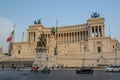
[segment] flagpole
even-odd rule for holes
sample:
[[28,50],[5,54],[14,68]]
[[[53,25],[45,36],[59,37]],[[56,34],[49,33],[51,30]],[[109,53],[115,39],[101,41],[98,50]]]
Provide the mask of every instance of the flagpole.
[[14,31],[12,31],[7,39],[7,42],[9,42],[9,46],[8,53],[11,54],[11,49],[14,42],[15,37],[14,39],[15,33],[14,35],[15,29],[15,24],[13,30]]
[[13,33],[14,37],[13,35],[13,41],[11,42],[14,42],[15,38],[15,24],[13,29],[14,31],[14,35]]

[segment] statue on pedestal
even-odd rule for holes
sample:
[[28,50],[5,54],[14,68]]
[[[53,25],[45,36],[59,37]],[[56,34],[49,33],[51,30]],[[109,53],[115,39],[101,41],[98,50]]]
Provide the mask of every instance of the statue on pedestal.
[[46,37],[44,33],[45,32],[42,32],[39,38],[39,41],[37,43],[37,48],[38,48],[40,52],[45,51],[46,51]]
[[39,41],[37,43],[35,57],[35,63],[34,61],[33,65],[37,65],[39,68],[40,69],[44,68],[47,64],[47,56],[46,49],[47,51],[46,46],[46,37],[44,33],[45,32],[42,32],[39,37],[39,39],[38,37]]

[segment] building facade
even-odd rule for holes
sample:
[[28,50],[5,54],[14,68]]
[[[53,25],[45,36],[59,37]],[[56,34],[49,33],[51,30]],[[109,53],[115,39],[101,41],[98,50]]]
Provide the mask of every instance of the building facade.
[[3,54],[2,47],[0,47],[0,54]]
[[94,66],[103,65],[116,64],[120,65],[120,59],[119,44],[118,40],[114,39],[110,38],[112,37],[107,37],[105,34],[105,29],[104,18],[102,17],[97,17],[95,18],[91,18],[87,20],[87,23],[83,24],[67,26],[59,27],[57,25],[57,31],[54,36],[51,33],[51,28],[47,28],[42,25],[41,23],[39,24],[30,25],[27,30],[27,41],[25,42],[17,42],[13,43],[11,50],[12,56],[15,58],[28,58],[31,60],[35,59],[36,47],[38,40],[39,36],[43,31],[45,35],[47,40],[47,55],[46,57],[47,65],[51,67],[52,66],[61,66],[68,67],[85,66]]

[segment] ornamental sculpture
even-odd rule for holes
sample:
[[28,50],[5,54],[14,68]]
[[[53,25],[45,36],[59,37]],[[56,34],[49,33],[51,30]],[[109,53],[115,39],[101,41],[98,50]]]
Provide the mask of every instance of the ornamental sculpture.
[[34,23],[35,24],[41,24],[41,19],[37,19],[39,20],[35,20]]
[[94,12],[91,14],[91,18],[95,18],[100,17],[100,14],[96,12]]
[[38,39],[40,40],[37,42],[37,48],[41,49],[40,50],[40,51],[44,51],[42,50],[46,51],[46,37],[44,33],[43,31]]

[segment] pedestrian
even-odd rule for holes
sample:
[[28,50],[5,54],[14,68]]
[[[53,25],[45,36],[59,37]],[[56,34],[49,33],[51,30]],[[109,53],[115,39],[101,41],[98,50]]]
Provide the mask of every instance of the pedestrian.
[[14,69],[14,64],[12,64],[11,69]]
[[20,65],[18,63],[17,68],[17,70],[20,71]]
[[13,69],[16,69],[16,64],[14,64]]

